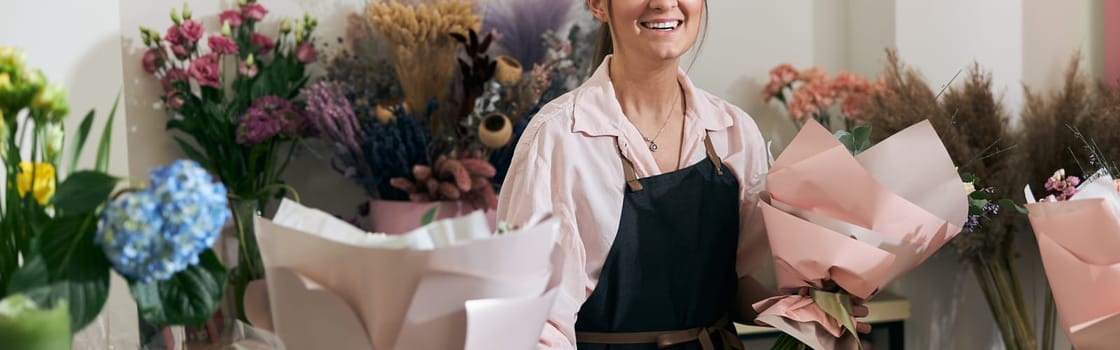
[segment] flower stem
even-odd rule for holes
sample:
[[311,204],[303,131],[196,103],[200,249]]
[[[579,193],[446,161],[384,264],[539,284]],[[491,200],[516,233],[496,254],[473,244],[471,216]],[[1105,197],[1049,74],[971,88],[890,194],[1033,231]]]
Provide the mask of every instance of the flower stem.
[[986,257],[975,257],[972,262],[972,269],[976,276],[981,289],[984,294],[993,317],[999,329],[1006,348],[1011,349],[1015,349],[1015,344],[1014,337],[1007,318],[1008,314],[1004,309],[1004,305],[999,300],[995,284],[985,262]]

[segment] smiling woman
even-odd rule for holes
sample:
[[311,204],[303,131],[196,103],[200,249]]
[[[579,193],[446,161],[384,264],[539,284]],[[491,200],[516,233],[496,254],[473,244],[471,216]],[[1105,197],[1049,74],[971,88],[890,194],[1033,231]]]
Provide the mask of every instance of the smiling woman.
[[519,227],[549,213],[560,220],[559,247],[567,256],[559,295],[540,340],[540,347],[551,349],[706,350],[743,348],[730,321],[749,323],[754,317],[753,303],[777,294],[762,287],[753,275],[766,255],[764,226],[757,217],[758,187],[768,168],[763,139],[753,119],[737,107],[693,85],[680,66],[681,57],[695,46],[706,25],[707,2],[703,0],[586,0],[593,15],[603,23],[594,73],[582,86],[544,106],[525,129],[516,149],[498,205],[498,219]]
[[[614,53],[613,42],[613,34],[611,30],[611,23],[604,21],[599,28],[599,33],[595,48],[595,55],[592,67],[593,68],[599,65],[605,57]],[[646,23],[649,29],[671,32],[679,29],[685,22],[681,19],[677,19],[658,23]],[[699,37],[699,42],[696,45],[697,50],[703,47],[704,39],[708,26],[708,16],[701,14],[700,23],[699,36],[695,33],[691,33],[693,38]],[[707,1],[701,0],[692,0],[687,2],[702,3],[702,14],[706,14],[708,11]],[[593,2],[605,2],[609,10],[612,0],[599,0],[597,1],[589,1],[589,4]]]

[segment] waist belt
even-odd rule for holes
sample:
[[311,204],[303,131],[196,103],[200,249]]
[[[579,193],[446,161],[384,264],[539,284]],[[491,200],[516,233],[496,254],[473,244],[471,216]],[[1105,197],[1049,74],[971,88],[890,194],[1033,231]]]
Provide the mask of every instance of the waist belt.
[[729,324],[728,317],[723,317],[712,326],[670,331],[624,332],[576,332],[577,342],[600,344],[622,345],[627,344],[647,344],[654,343],[660,348],[665,348],[675,345],[695,341],[699,342],[702,350],[716,350],[712,338],[717,337],[722,338],[723,350],[743,350],[742,343],[736,334],[724,328]]

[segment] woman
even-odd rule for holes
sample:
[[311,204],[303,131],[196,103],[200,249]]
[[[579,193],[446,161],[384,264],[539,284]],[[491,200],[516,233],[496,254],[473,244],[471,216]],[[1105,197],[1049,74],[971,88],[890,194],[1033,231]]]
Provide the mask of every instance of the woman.
[[565,250],[566,260],[561,290],[540,341],[541,348],[578,349],[719,349],[742,348],[730,320],[749,323],[755,316],[749,304],[772,295],[748,274],[764,257],[766,241],[760,219],[754,218],[760,184],[768,168],[763,139],[754,121],[739,108],[695,87],[679,67],[680,57],[696,43],[707,7],[706,0],[587,0],[593,15],[602,22],[597,71],[581,87],[549,103],[535,116],[519,140],[499,202],[498,218],[517,226],[547,213],[558,217],[561,224],[558,249]]

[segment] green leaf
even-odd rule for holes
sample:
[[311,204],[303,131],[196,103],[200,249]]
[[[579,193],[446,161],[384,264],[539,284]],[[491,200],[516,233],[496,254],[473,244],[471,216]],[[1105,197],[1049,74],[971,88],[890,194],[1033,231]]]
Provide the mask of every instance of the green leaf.
[[50,281],[47,271],[47,266],[41,255],[37,254],[30,254],[27,258],[23,265],[17,269],[9,283],[8,291],[13,294],[19,291],[25,292],[34,290],[49,285]]
[[855,152],[853,152],[857,154],[869,148],[870,148],[870,138],[872,129],[871,126],[861,126],[856,128],[852,133],[853,134],[854,144],[856,145]]
[[1011,208],[1017,212],[1021,214],[1028,214],[1028,210],[1026,208],[1019,205],[1013,201],[1009,199],[1003,199],[998,202],[1001,207],[1007,208]]
[[95,112],[91,109],[83,119],[79,127],[78,133],[76,135],[77,139],[74,143],[71,153],[71,158],[67,170],[71,172],[75,171],[79,159],[89,134],[95,116]]
[[52,200],[53,204],[64,213],[74,214],[92,212],[107,200],[118,183],[119,179],[103,172],[93,171],[81,171],[69,175],[62,184],[60,184]]
[[213,251],[208,249],[201,254],[199,263],[175,274],[168,280],[148,283],[130,282],[130,289],[143,318],[156,326],[182,325],[189,326],[200,326],[214,314],[220,304],[227,276],[225,268]]
[[421,219],[421,226],[427,225],[433,222],[439,210],[439,206],[437,205],[432,207],[432,208],[425,212]]
[[960,175],[963,182],[975,182],[976,178],[973,174],[969,173],[963,173]]
[[113,124],[120,99],[121,91],[118,89],[118,94],[116,99],[110,112],[109,117],[105,124],[102,134],[97,154],[95,169],[96,170],[104,172],[108,170],[108,166],[110,154],[111,138],[112,134]]
[[[88,215],[56,218],[48,223],[34,244],[41,257],[33,257],[29,268],[20,272],[41,275],[37,277],[18,277],[21,283],[12,283],[12,293],[23,292],[41,305],[51,306],[62,300],[67,302],[71,318],[71,328],[74,333],[80,331],[100,313],[108,297],[109,289],[110,265],[101,249],[94,243],[94,234],[96,230],[96,216]],[[35,259],[41,259],[45,266],[39,266]],[[42,284],[45,276],[49,283]]]
[[834,133],[834,137],[836,137],[845,147],[849,152],[853,154],[857,153],[857,145],[854,138],[852,134],[845,130],[841,130]]
[[204,155],[193,146],[189,143],[177,136],[173,138],[180,147],[188,157],[197,162],[204,168],[209,169],[209,161],[205,155]]

